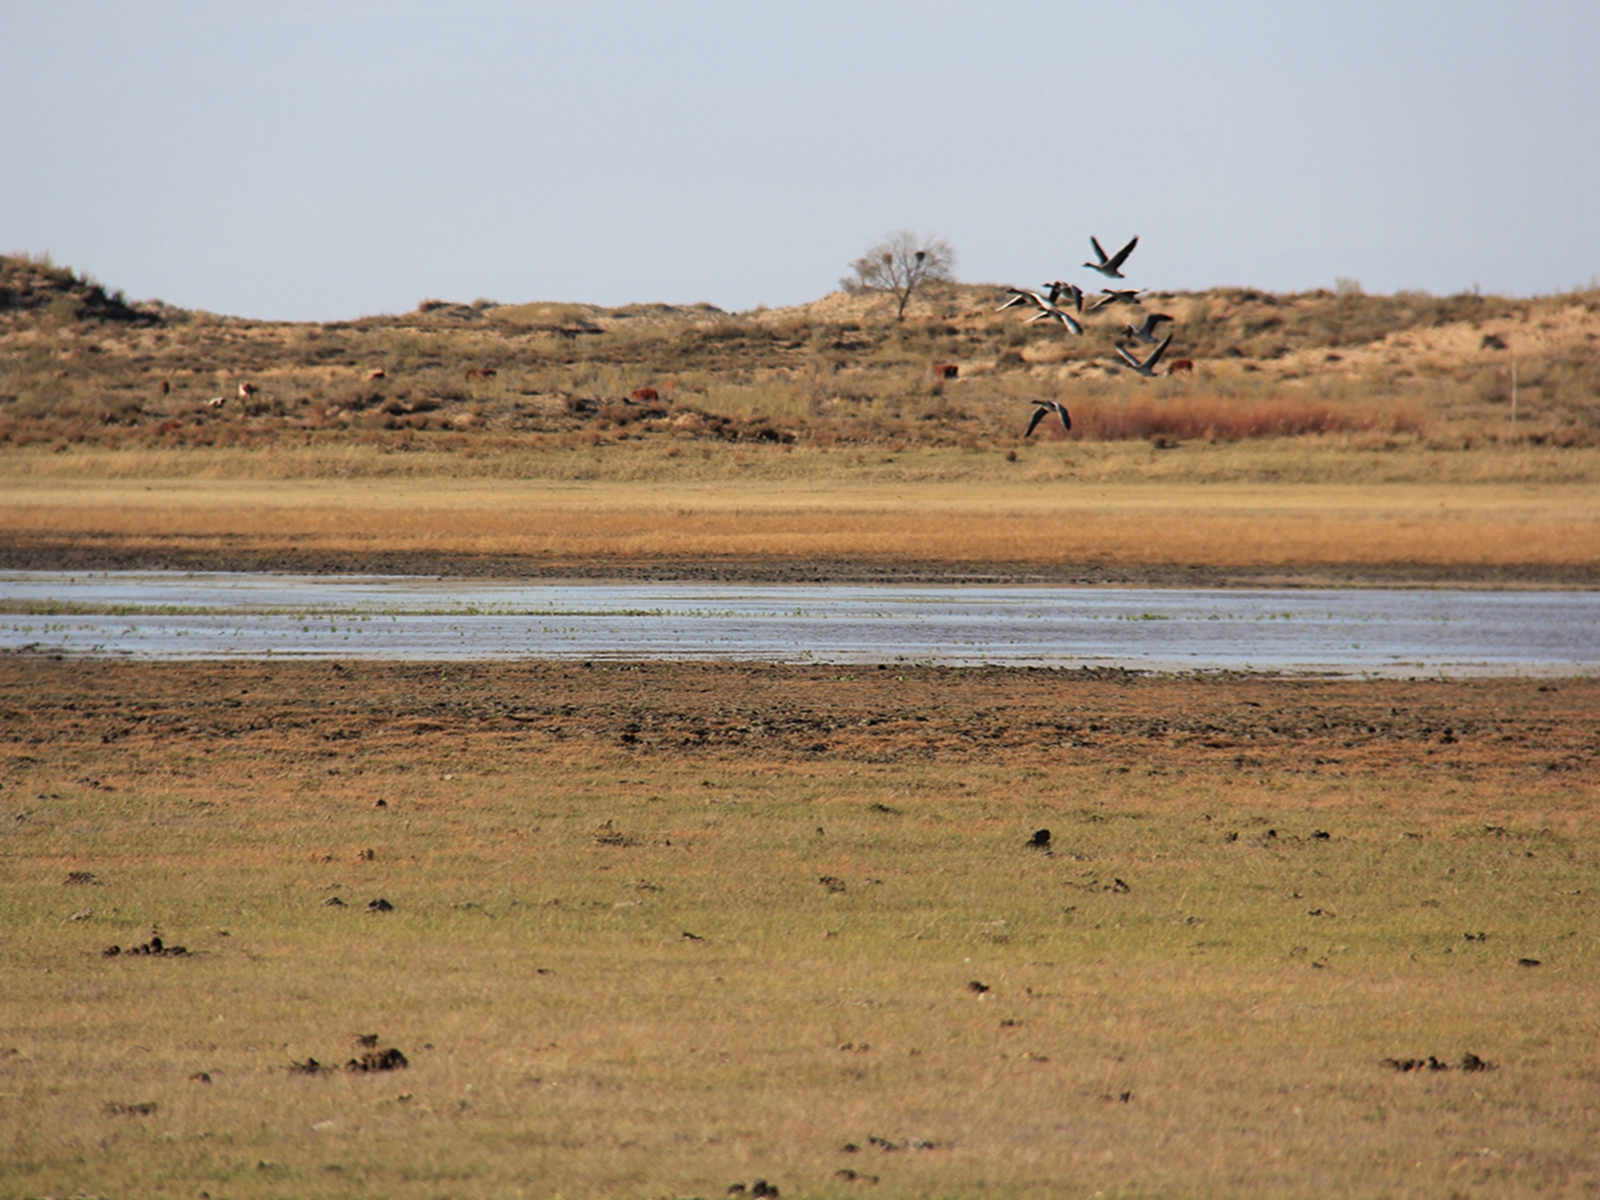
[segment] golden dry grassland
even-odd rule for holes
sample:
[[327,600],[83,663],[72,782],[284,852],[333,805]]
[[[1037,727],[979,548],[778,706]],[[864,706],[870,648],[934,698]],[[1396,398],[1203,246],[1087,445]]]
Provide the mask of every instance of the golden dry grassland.
[[[138,665],[15,658],[0,662],[0,855],[0,1196],[427,1197],[715,1197],[763,1179],[784,1197],[1573,1196],[1600,1188],[1596,783],[1596,681],[1364,682],[1142,678],[1113,673],[676,666],[281,664]],[[362,1072],[356,1065],[393,1048],[408,1065]]]
[[754,463],[743,477],[721,481],[423,479],[380,476],[349,480],[170,478],[97,479],[87,462],[80,474],[0,478],[0,519],[12,552],[93,554],[175,564],[257,558],[287,564],[332,560],[358,570],[385,563],[501,564],[509,573],[528,568],[593,570],[697,562],[938,566],[952,573],[989,563],[1058,577],[1083,567],[1117,569],[1166,564],[1248,573],[1382,568],[1476,575],[1503,567],[1531,569],[1546,581],[1590,579],[1600,562],[1600,489],[1585,483],[1310,483],[1295,485],[1061,479],[973,480],[960,478],[960,463],[928,456],[929,475],[949,467],[949,477],[907,482],[872,476],[821,481],[775,450],[782,463]]

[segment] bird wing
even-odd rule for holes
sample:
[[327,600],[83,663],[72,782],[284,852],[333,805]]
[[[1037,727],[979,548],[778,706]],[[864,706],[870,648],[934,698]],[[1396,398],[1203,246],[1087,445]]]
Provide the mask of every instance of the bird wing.
[[1044,300],[1034,292],[1021,289],[1005,289],[1014,293],[1013,298],[998,307],[995,311],[1000,311],[1018,304],[1031,304],[1044,308]]
[[[1113,268],[1119,268],[1138,243],[1139,238],[1136,236],[1113,257],[1106,264]],[[1099,248],[1097,243],[1096,248]]]
[[1026,324],[1043,319],[1054,319],[1058,321],[1075,334],[1082,334],[1082,327],[1071,315],[1060,309],[1053,306],[1047,306],[1039,313],[1024,322]]
[[1143,365],[1147,369],[1153,369],[1169,346],[1173,336],[1169,334],[1165,339],[1160,342]]
[[1114,344],[1114,349],[1124,362],[1131,367],[1139,371],[1143,365],[1138,360],[1127,352],[1122,346]]
[[1071,428],[1071,422],[1070,415],[1066,407],[1059,402],[1055,402],[1051,406],[1060,419],[1064,430],[1070,432]]
[[1115,265],[1109,261],[1107,256],[1097,238],[1092,235],[1091,240],[1092,246],[1100,264],[1105,265]]
[[1023,437],[1028,438],[1049,410],[1048,406],[1034,402],[1038,405],[1033,413]]

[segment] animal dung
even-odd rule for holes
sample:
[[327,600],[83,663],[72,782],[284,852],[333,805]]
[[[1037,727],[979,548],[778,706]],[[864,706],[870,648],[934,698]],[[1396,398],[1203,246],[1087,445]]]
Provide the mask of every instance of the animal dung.
[[1463,1055],[1458,1064],[1454,1066],[1434,1055],[1430,1055],[1425,1058],[1415,1057],[1401,1059],[1393,1058],[1384,1058],[1378,1065],[1403,1073],[1418,1071],[1442,1072],[1454,1069],[1469,1073],[1487,1071],[1496,1069],[1497,1065],[1469,1052]]
[[345,1070],[354,1073],[365,1073],[406,1069],[410,1062],[398,1048],[391,1047],[380,1051],[372,1051],[350,1060],[345,1064]]
[[128,1104],[110,1102],[105,1105],[106,1115],[119,1116],[147,1116],[152,1115],[157,1111],[158,1105],[155,1101],[148,1101]]
[[[371,1050],[357,1058],[351,1058],[344,1065],[344,1071],[351,1073],[385,1072],[409,1067],[409,1061],[402,1051],[394,1046],[383,1050]],[[309,1056],[305,1061],[292,1060],[288,1069],[291,1073],[314,1074],[336,1071],[335,1067]]]
[[101,952],[104,957],[130,956],[151,957],[177,957],[188,956],[189,952],[182,946],[167,946],[158,935],[153,935],[148,942],[125,950],[119,945],[108,946]]

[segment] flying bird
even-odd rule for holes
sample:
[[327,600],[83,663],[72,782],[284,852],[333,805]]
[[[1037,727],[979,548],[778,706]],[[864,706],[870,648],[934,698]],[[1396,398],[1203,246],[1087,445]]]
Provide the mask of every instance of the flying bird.
[[1119,344],[1114,347],[1124,363],[1137,373],[1146,377],[1154,377],[1154,369],[1172,340],[1171,334],[1162,340],[1142,363]]
[[1161,313],[1152,313],[1147,315],[1142,325],[1137,327],[1130,323],[1124,327],[1127,335],[1141,342],[1148,344],[1155,344],[1158,340],[1155,330],[1160,322],[1174,320],[1170,315]]
[[1030,324],[1036,321],[1051,319],[1056,320],[1072,333],[1076,335],[1083,333],[1082,325],[1070,314],[1064,310],[1053,305],[1044,307],[1040,312],[1027,319],[1023,324]]
[[1101,305],[1119,303],[1125,303],[1137,305],[1141,303],[1139,296],[1145,289],[1124,289],[1102,288],[1101,292],[1107,296],[1106,300],[1100,302]]
[[1096,237],[1091,236],[1091,240],[1098,262],[1084,262],[1084,266],[1097,271],[1109,278],[1123,278],[1120,268],[1137,244],[1139,239],[1137,235],[1113,256],[1108,257]]
[[1053,413],[1059,417],[1064,431],[1070,431],[1071,427],[1070,415],[1066,407],[1058,401],[1044,400],[1036,400],[1032,402],[1036,407],[1023,437],[1027,438],[1048,414]]
[[1049,291],[1049,300],[1052,305],[1057,305],[1061,303],[1064,297],[1071,300],[1075,305],[1078,311],[1082,311],[1084,293],[1077,285],[1058,280],[1048,285]]
[[1059,281],[1044,286],[1048,291],[1048,295],[1044,296],[1032,291],[1008,286],[1001,290],[1012,294],[1012,298],[994,310],[998,312],[1019,304],[1035,306],[1042,309],[1052,307],[1057,303],[1063,291],[1067,290],[1070,286]]

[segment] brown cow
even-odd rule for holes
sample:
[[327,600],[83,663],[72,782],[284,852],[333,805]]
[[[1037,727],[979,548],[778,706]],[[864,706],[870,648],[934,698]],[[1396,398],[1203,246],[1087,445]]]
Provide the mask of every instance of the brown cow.
[[635,402],[659,402],[658,390],[653,387],[643,387],[633,391],[628,398]]
[[465,372],[465,379],[468,381],[485,381],[496,376],[498,372],[493,368],[467,368]]
[[952,363],[940,363],[934,365],[933,370],[934,376],[939,379],[956,379],[959,375],[959,365]]
[[1187,358],[1181,358],[1173,361],[1169,366],[1168,376],[1177,374],[1181,372],[1193,374],[1194,364],[1192,360]]
[[259,390],[251,382],[240,382],[237,387],[237,395],[240,400],[247,400]]

